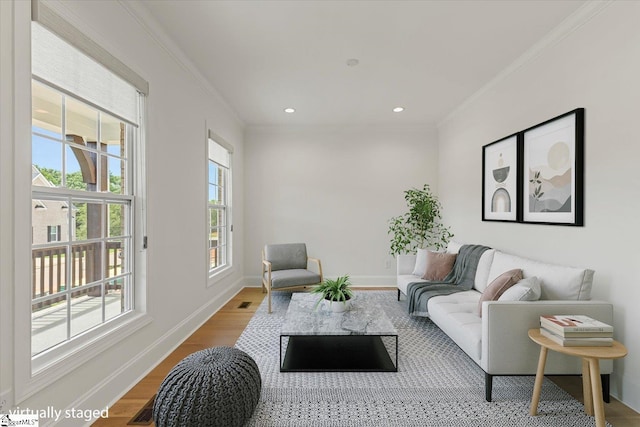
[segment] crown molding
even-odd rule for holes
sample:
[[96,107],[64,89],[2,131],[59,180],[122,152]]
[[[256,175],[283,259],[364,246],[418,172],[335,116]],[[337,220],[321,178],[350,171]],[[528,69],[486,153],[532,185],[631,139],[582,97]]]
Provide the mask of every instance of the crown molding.
[[121,0],[117,1],[139,24],[158,45],[182,68],[193,76],[196,81],[226,109],[241,127],[245,127],[246,123],[241,118],[239,114],[211,83],[206,79],[190,59],[188,59],[182,51],[145,7],[135,2]]
[[457,107],[442,119],[436,123],[436,127],[439,128],[460,114],[485,94],[522,67],[531,62],[545,51],[550,48],[556,45],[584,25],[611,5],[616,0],[590,0],[566,18],[557,26],[508,66],[477,91],[467,98]]
[[436,132],[436,126],[431,124],[275,124],[271,125],[267,124],[261,124],[259,125],[247,125],[245,129],[247,133],[277,134],[278,133],[291,134],[311,132],[325,133],[346,132],[360,133],[361,132],[384,132],[407,133],[414,133],[418,132],[429,133]]

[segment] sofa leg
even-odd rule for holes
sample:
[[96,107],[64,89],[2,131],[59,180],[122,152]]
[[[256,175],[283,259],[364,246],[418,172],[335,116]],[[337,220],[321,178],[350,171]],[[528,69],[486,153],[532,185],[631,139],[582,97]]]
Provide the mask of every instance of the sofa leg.
[[489,374],[485,372],[485,399],[487,402],[491,402],[492,398],[492,385],[493,375]]
[[602,374],[601,377],[602,388],[603,398],[604,402],[609,403],[610,403],[610,374]]
[[401,293],[399,289],[397,289],[397,301],[400,301],[400,295]]

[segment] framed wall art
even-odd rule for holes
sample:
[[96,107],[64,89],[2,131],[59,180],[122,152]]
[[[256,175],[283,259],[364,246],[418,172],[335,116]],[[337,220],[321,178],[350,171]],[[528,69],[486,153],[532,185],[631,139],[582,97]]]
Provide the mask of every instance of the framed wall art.
[[519,135],[515,134],[483,146],[482,211],[482,221],[519,221],[518,210],[518,149]]
[[523,178],[520,185],[522,192],[521,202],[522,222],[580,226],[584,223],[583,212],[584,172],[584,108],[579,108],[532,127],[522,132],[521,159]]

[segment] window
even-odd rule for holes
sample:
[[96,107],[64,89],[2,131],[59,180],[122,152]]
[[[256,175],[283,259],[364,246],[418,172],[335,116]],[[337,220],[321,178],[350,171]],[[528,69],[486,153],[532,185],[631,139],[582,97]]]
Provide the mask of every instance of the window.
[[[31,147],[32,167],[31,197],[32,201],[31,318],[31,355],[37,366],[43,366],[83,342],[91,342],[91,336],[98,337],[106,332],[102,326],[134,310],[134,248],[139,235],[134,229],[135,203],[143,188],[136,180],[138,165],[142,164],[141,136],[139,127],[144,91],[114,71],[123,65],[84,36],[69,30],[70,25],[64,25],[65,39],[58,37],[47,24],[60,21],[44,19],[44,26],[34,22],[32,26],[32,99]],[[38,2],[37,12],[49,17],[52,11]],[[78,40],[84,49],[76,49]]]
[[208,233],[208,267],[210,276],[225,268],[231,264],[230,247],[232,226],[230,219],[230,194],[231,162],[232,148],[221,139],[210,132],[208,140],[208,183],[207,187],[208,201],[207,227]]
[[[129,337],[153,320],[146,314],[145,187],[145,103],[149,88],[145,80],[55,11],[62,5],[34,0],[23,4],[20,19],[25,19],[30,5],[32,21],[30,44],[15,39],[16,64],[14,78],[16,93],[27,94],[28,98],[15,97],[14,132],[13,148],[17,164],[14,179],[15,219],[15,309],[13,313],[16,339],[14,358],[14,396],[16,402],[23,401]],[[56,240],[48,242],[49,226],[58,226]],[[23,47],[29,47],[30,62]]]
[[55,225],[53,226],[47,226],[47,242],[56,242],[60,241],[61,227],[61,225]]
[[[59,91],[44,83],[34,80],[32,90],[32,163],[37,175],[32,184],[32,198],[37,208],[41,202],[48,208],[32,214],[32,226],[35,231],[32,249],[32,357],[132,309],[131,291],[132,275],[130,250],[132,243],[131,225],[133,194],[129,185],[131,173],[131,145],[134,139],[134,126],[80,100]],[[47,226],[46,239],[40,239],[37,231],[41,220],[62,224]],[[66,233],[62,233],[63,223]]]

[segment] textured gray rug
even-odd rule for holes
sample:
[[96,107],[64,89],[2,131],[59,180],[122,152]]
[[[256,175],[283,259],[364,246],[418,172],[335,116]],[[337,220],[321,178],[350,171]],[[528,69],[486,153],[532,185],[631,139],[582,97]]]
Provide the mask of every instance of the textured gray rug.
[[595,425],[594,418],[586,415],[582,403],[577,401],[549,380],[544,380],[538,417],[528,416],[534,377],[494,377],[493,403],[484,401],[484,372],[463,353],[440,329],[427,319],[410,317],[407,313],[405,302],[396,302],[396,291],[362,291],[357,297],[374,299],[381,305],[399,332],[399,371],[395,373],[280,373],[279,368],[279,333],[291,294],[278,292],[273,294],[273,314],[266,313],[266,298],[235,345],[253,357],[260,370],[263,383],[260,401],[248,426],[513,426],[543,426],[582,427]]

